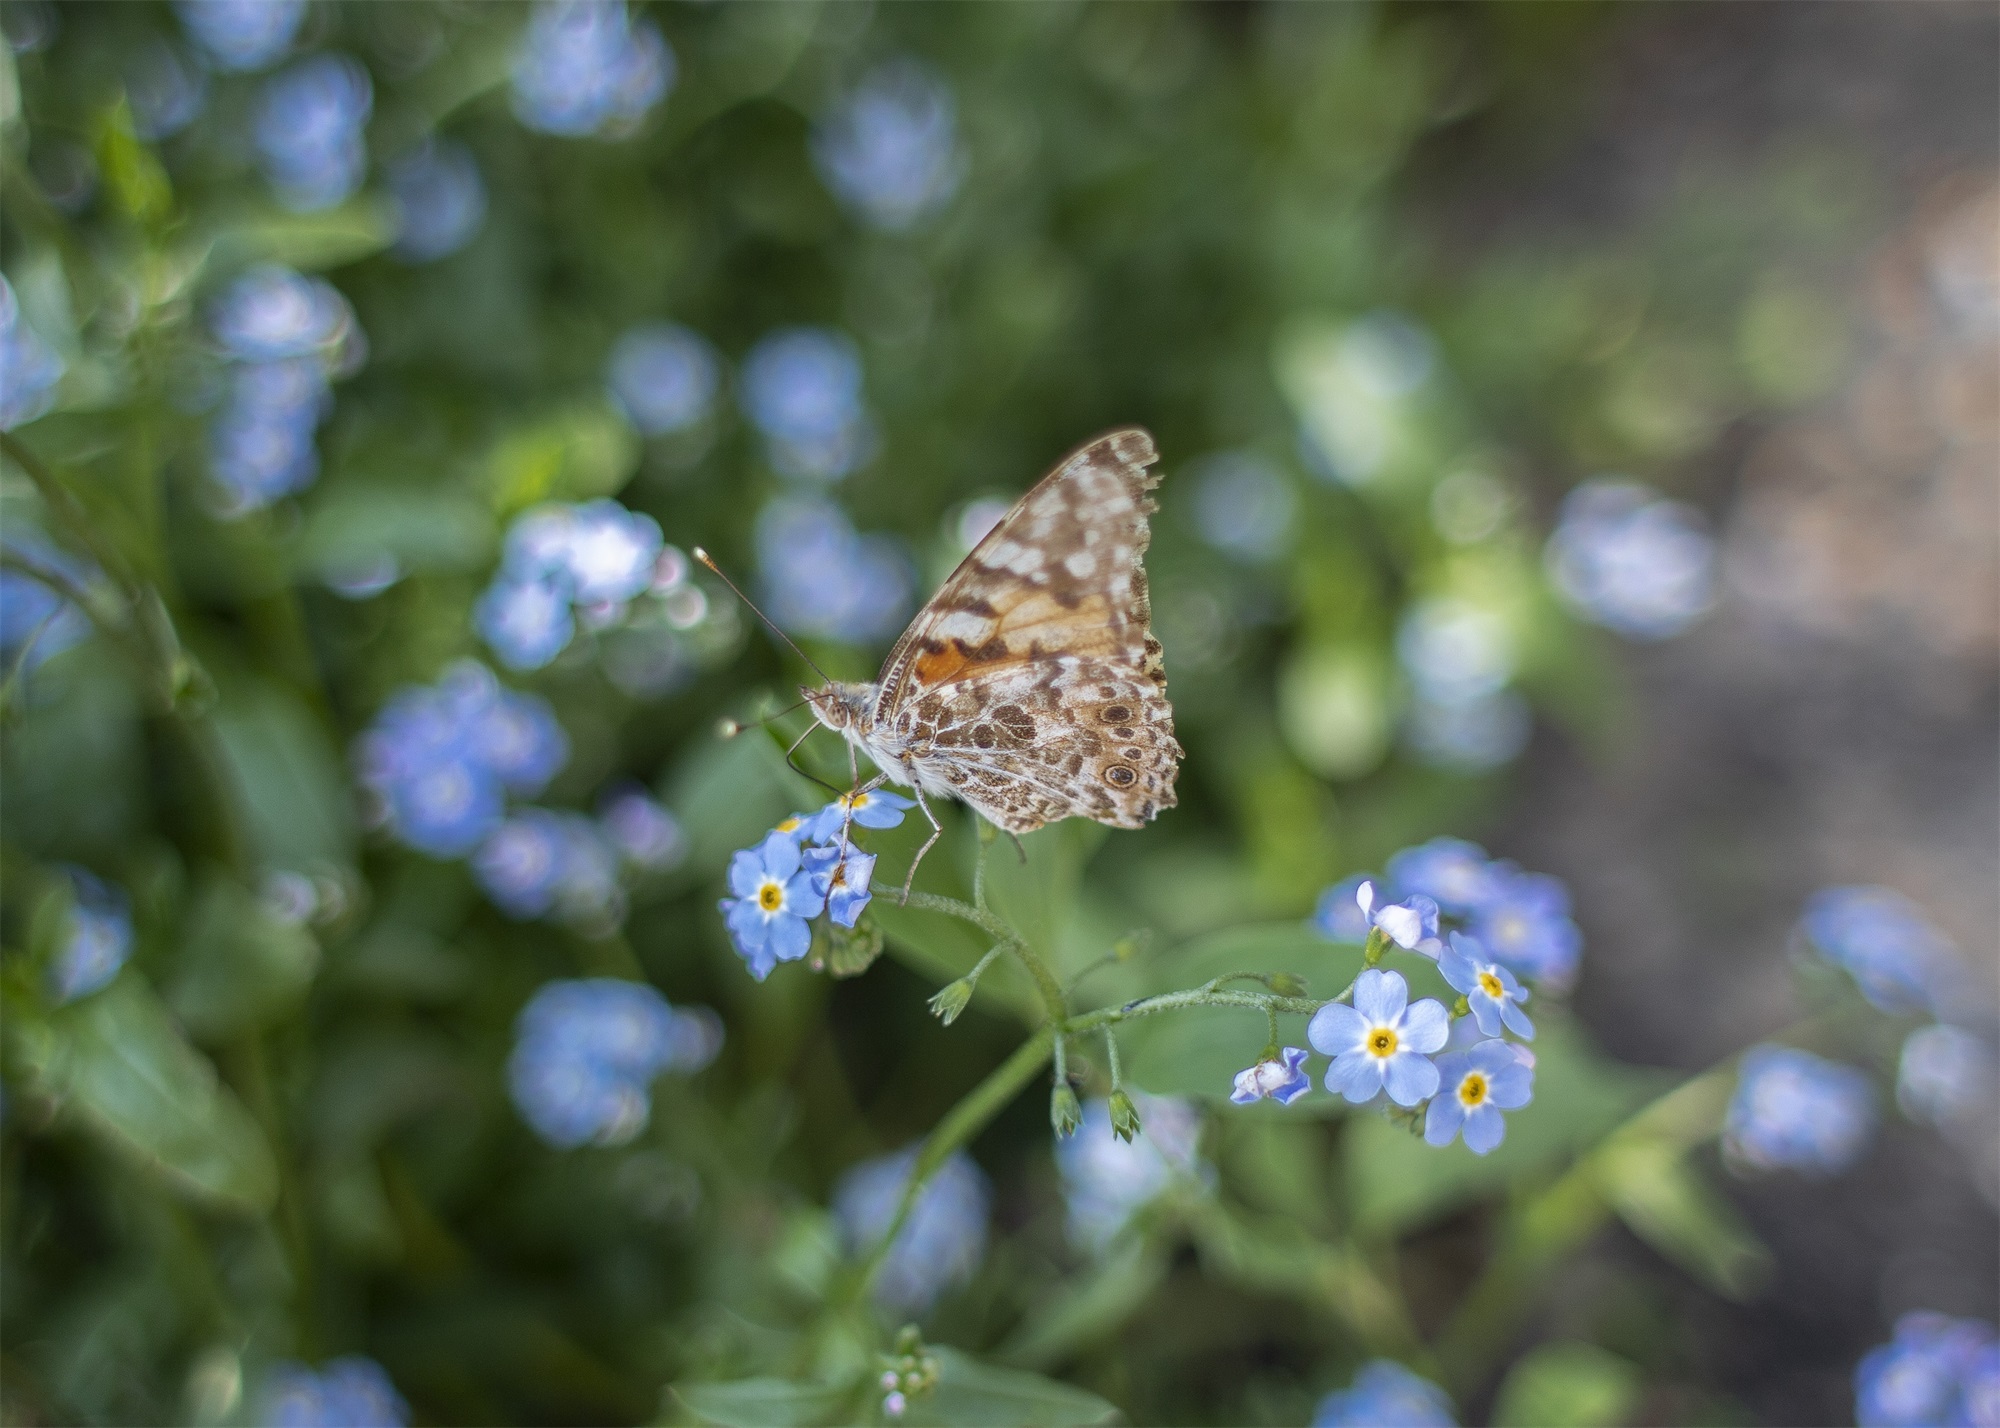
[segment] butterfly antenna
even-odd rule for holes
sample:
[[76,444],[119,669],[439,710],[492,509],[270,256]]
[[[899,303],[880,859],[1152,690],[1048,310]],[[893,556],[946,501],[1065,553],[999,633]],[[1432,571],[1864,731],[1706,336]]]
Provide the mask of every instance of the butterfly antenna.
[[750,729],[769,725],[804,706],[805,700],[800,700],[791,705],[767,715],[746,721],[730,718],[722,720],[720,726],[720,736],[725,739],[734,738]]
[[696,546],[692,551],[694,558],[714,574],[774,633],[829,685],[834,682],[800,646],[759,608],[713,560],[702,547]]

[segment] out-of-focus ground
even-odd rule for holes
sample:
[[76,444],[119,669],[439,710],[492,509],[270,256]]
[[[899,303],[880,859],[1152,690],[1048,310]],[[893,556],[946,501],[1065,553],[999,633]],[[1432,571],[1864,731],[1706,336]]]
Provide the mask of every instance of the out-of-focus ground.
[[[1881,882],[1911,894],[1958,942],[1976,973],[1982,1021],[1994,1023],[2000,908],[2000,288],[2000,11],[1989,5],[1799,4],[1667,7],[1634,15],[1592,77],[1575,148],[1494,178],[1464,199],[1472,225],[1505,243],[1644,225],[1692,176],[1752,177],[1789,149],[1834,155],[1875,198],[1844,282],[1823,292],[1851,332],[1844,373],[1829,395],[1782,420],[1734,426],[1674,484],[1709,509],[1723,535],[1723,593],[1717,612],[1684,639],[1627,651],[1639,732],[1610,756],[1546,736],[1531,753],[1522,800],[1492,837],[1496,850],[1569,879],[1592,950],[1578,1005],[1611,1050],[1636,1061],[1693,1069],[1786,1023],[1799,1009],[1788,965],[1787,938],[1805,895],[1830,883]],[[1952,1146],[1888,1108],[1864,1165],[1828,1185],[1783,1178],[1734,1186],[1756,1230],[1777,1253],[1778,1276],[1757,1302],[1731,1307],[1689,1286],[1670,1312],[1697,1377],[1725,1385],[1760,1423],[1851,1422],[1851,1366],[1901,1312],[1920,1307],[1993,1319],[2000,1310],[2000,1115],[1981,1143]],[[1570,1278],[1585,1297],[1597,1276],[1587,1261]]]

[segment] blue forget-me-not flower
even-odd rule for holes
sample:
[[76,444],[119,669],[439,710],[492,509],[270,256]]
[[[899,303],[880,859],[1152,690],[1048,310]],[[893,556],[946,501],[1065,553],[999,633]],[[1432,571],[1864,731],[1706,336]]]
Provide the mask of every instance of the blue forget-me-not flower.
[[430,262],[457,252],[471,242],[484,223],[488,205],[487,190],[476,160],[464,145],[445,139],[429,139],[386,165],[386,184],[396,223],[395,255],[409,264]]
[[288,50],[304,19],[307,9],[306,0],[176,0],[174,8],[184,28],[213,66],[224,71],[254,71],[270,65]]
[[2000,1351],[1992,1324],[1972,1319],[1956,1319],[1933,1311],[1907,1313],[1898,1320],[1891,1341],[1868,1352],[1855,1370],[1855,1419],[1860,1428],[1985,1428],[2000,1421],[1995,1374],[2000,1371]]
[[1376,1359],[1361,1367],[1350,1388],[1325,1395],[1311,1419],[1312,1428],[1456,1428],[1457,1421],[1450,1398],[1441,1387],[1392,1360]]
[[1318,899],[1312,921],[1313,926],[1326,937],[1337,942],[1360,944],[1365,942],[1372,924],[1358,902],[1359,887],[1373,881],[1372,874],[1355,874],[1327,888]]
[[79,867],[65,866],[62,870],[70,884],[71,905],[66,934],[47,973],[49,993],[58,1004],[77,1000],[110,984],[133,951],[134,933],[129,900],[123,891]]
[[1631,638],[1657,641],[1681,633],[1702,616],[1713,604],[1715,545],[1699,512],[1632,481],[1600,478],[1580,485],[1565,499],[1559,524],[1546,546],[1545,563],[1556,589],[1579,616]]
[[616,403],[638,431],[649,437],[693,428],[709,415],[720,383],[720,362],[708,341],[686,327],[654,322],[629,330],[614,345],[607,367],[607,383]]
[[734,946],[758,981],[764,980],[779,961],[797,961],[806,955],[812,938],[808,920],[822,912],[826,899],[804,867],[798,839],[786,833],[774,831],[754,848],[738,851],[731,860],[728,877],[732,896],[720,902]]
[[522,36],[512,68],[512,106],[517,118],[531,129],[564,136],[619,135],[631,132],[673,88],[677,73],[674,53],[656,26],[648,22],[633,23],[622,0],[557,0],[537,5]]
[[22,313],[13,287],[0,276],[0,430],[11,430],[44,414],[54,402],[55,389],[67,367],[63,360],[36,332]]
[[668,809],[637,786],[627,785],[609,790],[600,801],[599,820],[607,838],[629,864],[649,872],[667,871],[678,865],[687,853],[687,839],[679,820]]
[[852,928],[871,898],[871,881],[877,858],[854,847],[835,845],[803,849],[801,865],[811,877],[816,894],[824,900],[824,908],[830,920],[839,926]]
[[620,1144],[638,1133],[650,1115],[649,1083],[663,1072],[693,1073],[710,1063],[721,1047],[721,1022],[705,1009],[676,1009],[651,985],[612,978],[551,981],[538,990],[519,1014],[508,1070],[510,1092],[525,1121],[547,1142],[559,1148]]
[[578,613],[594,628],[622,619],[627,602],[650,586],[665,548],[658,522],[606,498],[579,504],[548,503],[523,512],[508,529],[501,569],[474,607],[474,627],[503,663],[516,670],[538,669],[553,660],[575,637]]
[[266,81],[253,124],[254,138],[265,170],[283,206],[302,213],[322,210],[343,202],[359,189],[366,176],[368,159],[364,133],[372,108],[372,86],[366,69],[350,56],[328,53],[305,58]]
[[879,788],[841,795],[805,820],[800,829],[800,836],[807,842],[836,842],[850,823],[866,828],[885,829],[900,825],[908,811],[916,806],[913,800]]
[[1990,1042],[1966,1028],[1950,1024],[1932,1024],[1913,1031],[1906,1039],[1899,1058],[1896,1094],[1899,1105],[1911,1118],[1943,1129],[1973,1123],[2000,1099],[2000,1068]]
[[825,328],[795,327],[777,330],[760,339],[743,360],[739,398],[745,413],[763,437],[770,465],[784,476],[830,482],[845,476],[872,457],[875,444],[874,427],[862,403],[862,363],[854,343],[846,334]]
[[318,1373],[303,1364],[285,1361],[273,1367],[260,1394],[258,1421],[279,1428],[400,1428],[409,1422],[409,1409],[384,1369],[373,1360],[356,1354],[329,1360]]
[[756,534],[757,560],[768,613],[780,626],[792,632],[857,643],[889,639],[901,630],[911,604],[915,584],[909,561],[893,538],[859,534],[839,507],[815,498],[782,498],[769,504],[757,519]]
[[852,92],[837,100],[815,131],[811,151],[818,171],[836,197],[876,228],[904,231],[948,201],[962,180],[965,166],[956,144],[955,105],[948,85],[928,67],[907,58],[885,62],[869,72]]
[[1357,906],[1371,927],[1380,929],[1396,946],[1434,957],[1438,954],[1439,909],[1435,901],[1424,894],[1412,894],[1401,902],[1378,906],[1378,892],[1373,882],[1363,881],[1356,887],[1355,898]]
[[1505,966],[1489,958],[1477,940],[1453,931],[1439,959],[1441,973],[1453,988],[1465,995],[1472,1015],[1481,1032],[1490,1037],[1499,1037],[1503,1026],[1526,1040],[1535,1036],[1533,1025],[1519,1006],[1531,995]]
[[1065,1195],[1068,1237],[1079,1246],[1101,1254],[1135,1214],[1177,1184],[1204,1184],[1211,1174],[1197,1156],[1202,1117],[1196,1107],[1183,1099],[1130,1092],[1144,1130],[1129,1143],[1114,1134],[1108,1101],[1094,1100],[1084,1103],[1078,1133],[1055,1140],[1055,1156]]
[[1303,1067],[1309,1053],[1304,1048],[1284,1047],[1276,1059],[1263,1059],[1235,1075],[1230,1099],[1236,1104],[1248,1104],[1267,1097],[1286,1106],[1310,1089],[1310,1077]]
[[1909,898],[1891,888],[1868,886],[1846,886],[1823,889],[1808,897],[1801,922],[1806,937],[1824,956],[1851,974],[1865,997],[1877,1007],[1888,1012],[1943,1011],[1951,995],[1957,970],[1952,944]]
[[1524,873],[1508,868],[1499,877],[1493,892],[1468,918],[1467,929],[1493,957],[1519,973],[1553,988],[1567,987],[1574,979],[1581,956],[1582,933],[1570,919],[1569,892],[1560,880],[1546,875]]
[[1485,905],[1497,888],[1501,875],[1482,847],[1461,839],[1441,837],[1394,854],[1387,864],[1387,882],[1397,897],[1419,892],[1433,899],[1444,913],[1462,917],[1470,915]]
[[1427,1106],[1424,1129],[1425,1141],[1434,1146],[1445,1146],[1462,1133],[1466,1146],[1478,1154],[1487,1154],[1504,1140],[1505,1124],[1501,1111],[1524,1107],[1532,1098],[1533,1062],[1526,1050],[1499,1040],[1486,1040],[1462,1052],[1453,1052],[1437,1058],[1440,1087]]
[[[899,1315],[920,1316],[928,1312],[941,1294],[970,1280],[984,1256],[992,1195],[987,1177],[962,1149],[945,1159],[923,1187],[885,1257],[874,1286],[875,1298],[884,1308]],[[842,1174],[832,1192],[832,1211],[848,1254],[857,1257],[868,1252],[890,1227],[921,1148],[915,1145],[859,1163]]]
[[618,910],[622,895],[617,881],[617,855],[595,822],[576,814],[527,807],[506,819],[472,856],[473,872],[498,908],[521,921],[558,912],[576,919],[601,918]]
[[1399,1105],[1415,1106],[1437,1090],[1439,1073],[1429,1056],[1443,1048],[1449,1033],[1449,1015],[1439,1002],[1428,998],[1409,1004],[1407,982],[1398,974],[1371,967],[1355,981],[1352,1007],[1332,1002],[1315,1012],[1308,1026],[1308,1039],[1318,1051],[1335,1059],[1326,1076],[1326,1087],[1355,1103],[1365,1103],[1384,1091]]
[[1864,1150],[1875,1123],[1873,1086],[1863,1071],[1793,1048],[1762,1044],[1747,1051],[1742,1058],[1737,1088],[1728,1109],[1723,1130],[1723,1147],[1733,1160],[1758,1169],[1786,1168],[1819,1175],[1838,1173],[1853,1164]]

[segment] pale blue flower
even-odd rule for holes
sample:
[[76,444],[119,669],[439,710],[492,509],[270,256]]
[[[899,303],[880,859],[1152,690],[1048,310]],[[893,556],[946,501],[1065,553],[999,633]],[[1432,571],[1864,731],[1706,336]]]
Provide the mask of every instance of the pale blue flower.
[[94,578],[91,568],[60,550],[31,528],[10,529],[0,545],[13,560],[47,575],[42,580],[13,564],[0,569],[0,664],[11,670],[17,660],[30,673],[47,659],[86,640],[93,628],[87,614],[55,590],[53,581],[64,578],[72,586],[88,588]]
[[1439,959],[1440,971],[1450,985],[1466,996],[1472,1015],[1481,1032],[1490,1037],[1499,1037],[1503,1026],[1524,1039],[1534,1039],[1534,1027],[1519,1006],[1531,995],[1505,966],[1489,958],[1478,940],[1453,931]]
[[614,398],[637,430],[650,437],[692,428],[709,415],[720,383],[720,364],[709,342],[686,327],[670,324],[647,324],[626,332],[614,347],[608,364],[607,381]]
[[1424,1136],[1430,1145],[1444,1147],[1462,1133],[1466,1146],[1477,1154],[1486,1155],[1503,1141],[1506,1128],[1501,1111],[1522,1108],[1532,1099],[1533,1058],[1526,1050],[1499,1040],[1487,1040],[1463,1052],[1447,1053],[1436,1060],[1440,1083],[1426,1110]]
[[364,131],[372,110],[372,87],[366,69],[346,55],[320,54],[304,59],[267,81],[254,120],[254,136],[266,172],[283,206],[301,212],[319,211],[341,203],[358,191],[366,175],[368,160]]
[[781,498],[767,506],[756,521],[756,548],[767,613],[782,627],[795,633],[858,643],[890,639],[904,627],[912,602],[915,582],[908,558],[890,537],[858,534],[844,513],[829,502],[804,498]]
[[1313,1428],[1456,1428],[1457,1421],[1450,1398],[1439,1386],[1388,1359],[1375,1359],[1363,1366],[1349,1389],[1328,1394],[1320,1402],[1311,1421]]
[[962,180],[965,165],[957,147],[953,97],[946,83],[928,67],[908,58],[878,64],[851,93],[838,100],[814,133],[811,151],[818,171],[834,194],[873,226],[890,231],[905,230],[946,203]]
[[1354,874],[1329,887],[1319,897],[1311,923],[1323,935],[1335,942],[1361,944],[1366,941],[1371,925],[1368,915],[1360,907],[1357,898],[1360,887],[1373,881],[1373,874]]
[[382,1367],[372,1359],[350,1354],[327,1362],[318,1373],[297,1362],[281,1362],[272,1368],[259,1395],[258,1421],[274,1428],[401,1428],[409,1421],[409,1408]]
[[427,263],[455,253],[472,241],[484,223],[488,206],[486,186],[471,150],[451,140],[430,139],[386,165],[386,187],[396,220],[395,255],[407,263]]
[[802,865],[812,878],[815,892],[823,899],[831,922],[851,929],[871,898],[871,881],[877,858],[850,844],[803,849]]
[[1865,1354],[1855,1370],[1855,1419],[1860,1428],[1987,1428],[1994,1423],[1995,1330],[1990,1323],[1921,1311],[1903,1315],[1897,1322],[1892,1340]]
[[1482,847],[1461,839],[1440,836],[1420,846],[1407,848],[1392,856],[1387,865],[1388,884],[1398,898],[1416,892],[1432,898],[1444,913],[1464,917],[1478,910],[1494,895],[1505,873],[1490,859]]
[[839,480],[872,457],[875,435],[862,403],[862,368],[858,350],[846,334],[825,328],[793,327],[766,334],[744,358],[739,398],[746,414],[765,438],[767,455],[779,474],[820,481]]
[[77,1000],[109,984],[132,955],[134,934],[129,900],[123,891],[79,867],[66,866],[61,869],[70,883],[71,903],[67,933],[47,973],[50,996],[59,1004]]
[[1473,774],[1509,763],[1526,748],[1532,733],[1533,715],[1526,701],[1512,689],[1501,689],[1460,702],[1444,703],[1420,697],[1411,707],[1406,720],[1407,745],[1420,760],[1431,766]]
[[1828,959],[1847,970],[1869,1001],[1886,1012],[1948,1011],[1959,979],[1954,947],[1912,900],[1890,888],[1850,885],[1820,890],[1807,899],[1802,922],[1807,939]]
[[609,791],[599,805],[599,821],[608,840],[631,865],[650,872],[663,872],[678,866],[687,853],[687,839],[680,823],[672,812],[637,786],[629,785]]
[[1294,535],[1297,499],[1292,485],[1276,465],[1255,452],[1224,452],[1205,457],[1197,465],[1193,504],[1198,528],[1209,544],[1238,559],[1254,563],[1267,562],[1282,553]]
[[900,825],[908,811],[916,806],[914,801],[880,788],[839,796],[806,821],[802,829],[802,836],[806,842],[834,842],[840,839],[848,823],[868,828],[885,829]]
[[734,853],[729,870],[729,885],[734,896],[720,901],[734,946],[756,980],[763,981],[778,962],[804,958],[812,940],[808,920],[823,911],[826,897],[815,887],[813,877],[801,868],[802,854],[796,838],[775,830],[756,847]]
[[[919,1317],[927,1313],[943,1292],[968,1282],[984,1259],[992,1194],[987,1177],[963,1150],[957,1150],[940,1164],[921,1190],[882,1263],[873,1287],[876,1301],[893,1314]],[[860,1163],[843,1173],[832,1191],[832,1211],[848,1254],[858,1258],[872,1249],[893,1221],[921,1147],[916,1145]]]
[[246,270],[223,292],[210,313],[211,330],[228,355],[240,361],[257,363],[321,355],[340,344],[353,324],[352,310],[337,289],[322,279],[309,278],[278,264],[262,264]]
[[1553,583],[1569,605],[1582,617],[1634,639],[1659,640],[1684,632],[1714,604],[1715,542],[1698,510],[1663,498],[1644,485],[1627,480],[1597,479],[1576,487],[1564,501],[1560,523],[1548,542],[1544,558]]
[[157,39],[142,49],[126,74],[125,90],[131,110],[134,134],[148,142],[158,142],[182,131],[199,115],[207,96],[207,78],[201,67],[184,59],[173,46]]
[[1874,1096],[1871,1081],[1860,1070],[1789,1047],[1763,1045],[1751,1048],[1742,1058],[1736,1091],[1728,1109],[1723,1130],[1723,1147],[1734,1159],[1757,1169],[1789,1168],[1816,1175],[1830,1175],[1845,1170],[1861,1156],[1875,1126]]
[[538,990],[517,1018],[516,1043],[508,1068],[510,1091],[523,1116],[544,1140],[559,1148],[626,1142],[644,1126],[650,1114],[649,1085],[662,1072],[692,1073],[711,1062],[721,1045],[721,1023],[706,1009],[676,1009],[651,985],[614,978],[551,981]]
[[1913,1119],[1943,1128],[1973,1123],[2000,1102],[2000,1070],[1993,1047],[1975,1032],[1951,1024],[1932,1024],[1913,1031],[1905,1041],[1899,1060],[1896,1097],[1901,1108]]
[[14,290],[4,277],[0,277],[0,430],[12,430],[44,414],[54,402],[55,390],[66,368],[65,362],[37,333],[22,314]]
[[1521,974],[1552,988],[1564,988],[1574,980],[1581,957],[1582,935],[1570,918],[1570,899],[1565,885],[1555,877],[1503,869],[1487,899],[1472,912],[1467,927],[1493,957]]
[[523,671],[543,668],[567,647],[575,635],[576,624],[567,587],[543,577],[533,576],[519,579],[499,578],[483,592],[473,607],[473,626],[482,639],[508,668]]
[[1261,1060],[1235,1076],[1230,1100],[1238,1104],[1248,1104],[1268,1097],[1286,1106],[1310,1089],[1310,1077],[1303,1067],[1309,1053],[1303,1048],[1285,1047],[1277,1059]]
[[1317,1010],[1308,1026],[1308,1039],[1318,1051],[1335,1059],[1326,1076],[1326,1087],[1354,1103],[1365,1103],[1384,1091],[1399,1105],[1414,1106],[1437,1091],[1439,1072],[1428,1056],[1444,1047],[1451,1021],[1444,1007],[1432,998],[1409,1004],[1407,983],[1401,975],[1377,968],[1364,971],[1354,985],[1352,1007],[1333,1002]]
[[1412,894],[1399,903],[1378,904],[1377,890],[1372,882],[1364,881],[1356,887],[1355,898],[1357,906],[1371,927],[1378,928],[1398,947],[1433,957],[1438,955],[1439,908],[1434,900],[1423,894]]
[[216,68],[227,71],[250,71],[265,68],[287,52],[307,12],[306,0],[177,0],[174,7],[184,28]]
[[677,79],[677,59],[657,27],[649,22],[633,23],[622,0],[558,0],[536,6],[520,42],[512,68],[512,103],[515,114],[529,128],[562,136],[622,135],[635,129],[648,112],[669,94]]

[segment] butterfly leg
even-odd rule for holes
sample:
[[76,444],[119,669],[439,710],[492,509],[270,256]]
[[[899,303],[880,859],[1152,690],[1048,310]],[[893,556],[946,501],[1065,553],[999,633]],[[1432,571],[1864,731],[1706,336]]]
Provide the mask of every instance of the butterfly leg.
[[809,726],[787,750],[785,757],[789,768],[838,796],[840,791],[832,785],[808,771],[796,762],[795,755],[805,740],[819,727],[817,723]]
[[912,888],[915,872],[926,854],[942,835],[942,828],[928,804],[920,785],[913,785],[913,790],[918,805],[931,825],[932,833],[913,858],[901,894],[901,904],[906,905]]
[[1024,846],[1018,836],[1010,830],[1001,830],[1007,832],[1007,835],[1013,843],[1017,851],[1021,864],[1025,866],[1027,862]]

